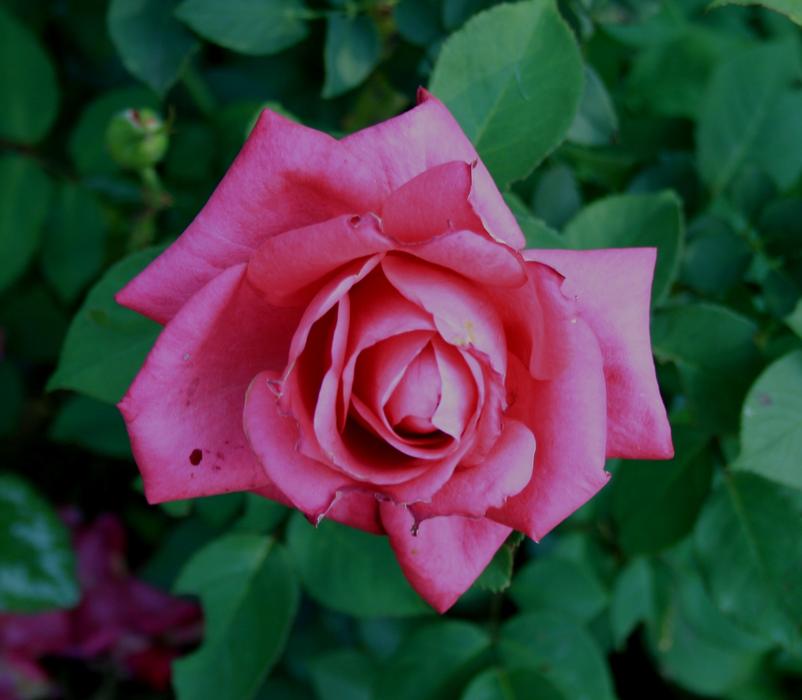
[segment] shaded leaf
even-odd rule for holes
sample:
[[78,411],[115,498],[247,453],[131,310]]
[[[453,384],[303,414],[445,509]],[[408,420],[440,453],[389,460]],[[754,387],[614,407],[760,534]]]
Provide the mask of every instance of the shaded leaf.
[[415,615],[432,611],[414,591],[404,577],[387,539],[326,520],[315,529],[300,514],[296,513],[291,519],[287,534],[287,545],[306,591],[323,605],[357,617]]
[[90,291],[83,305],[74,318],[67,335],[56,370],[47,383],[48,390],[63,388],[80,392],[99,400],[114,403],[119,401],[140,367],[161,329],[158,324],[118,305],[114,300],[115,294],[161,252],[161,248],[152,248],[131,255],[112,266]]
[[0,293],[10,286],[25,270],[37,249],[40,241],[41,231],[46,218],[52,189],[50,179],[40,167],[31,159],[15,155],[0,156],[0,180],[3,184],[0,190]]
[[457,697],[469,678],[474,674],[490,650],[490,639],[487,633],[477,626],[461,621],[443,620],[414,631],[403,643],[400,648],[384,667],[378,676],[374,687],[375,697],[385,700],[441,700],[452,697]]
[[802,588],[798,585],[802,571],[802,539],[798,537],[802,524],[802,492],[788,488],[753,474],[740,472],[726,477],[718,490],[708,502],[697,525],[694,540],[697,554],[708,589],[718,609],[745,629],[775,642],[788,645],[798,643],[802,614]]
[[369,17],[362,15],[351,18],[335,14],[328,18],[327,23],[326,43],[324,48],[325,78],[322,94],[324,98],[335,97],[359,85],[370,73],[378,62],[381,51],[381,41],[377,27]]
[[54,68],[47,54],[31,31],[4,7],[0,6],[0,93],[3,97],[3,108],[0,112],[0,138],[26,144],[35,143],[43,138],[52,125],[57,115],[59,96]]
[[255,55],[266,55],[279,52],[304,39],[307,33],[305,18],[306,11],[302,0],[228,0],[224,4],[214,0],[184,0],[178,7],[175,14],[182,21],[207,40],[237,52]]
[[180,77],[191,55],[197,48],[197,42],[173,16],[177,0],[110,0],[107,17],[109,34],[127,70],[159,94],[164,94]]
[[179,576],[175,587],[177,592],[198,594],[201,598],[205,619],[204,642],[198,651],[175,662],[174,683],[179,700],[247,700],[256,694],[266,674],[283,650],[296,612],[299,597],[298,586],[283,549],[270,538],[247,534],[230,534],[215,540],[192,557]]

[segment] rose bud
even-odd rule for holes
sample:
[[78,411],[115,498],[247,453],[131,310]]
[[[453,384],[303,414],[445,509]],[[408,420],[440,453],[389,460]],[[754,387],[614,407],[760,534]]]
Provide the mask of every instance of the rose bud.
[[106,132],[106,145],[115,162],[123,168],[137,171],[156,165],[164,156],[169,144],[167,128],[159,115],[151,109],[142,108],[140,109],[127,109],[113,116],[108,125]]

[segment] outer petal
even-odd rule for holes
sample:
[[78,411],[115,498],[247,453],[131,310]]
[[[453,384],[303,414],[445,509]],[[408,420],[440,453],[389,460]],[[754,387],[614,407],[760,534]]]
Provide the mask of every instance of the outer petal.
[[469,200],[472,183],[471,164],[459,161],[454,161],[431,168],[421,173],[392,193],[383,204],[381,215],[386,233],[397,240],[406,243],[423,242],[447,232],[462,229],[484,233],[483,223],[473,210]]
[[310,292],[310,287],[336,269],[354,260],[389,250],[393,245],[379,230],[377,219],[371,215],[364,216],[348,215],[279,234],[266,240],[253,255],[249,263],[248,278],[265,296],[270,303],[281,305],[291,305],[308,301],[317,288]]
[[567,355],[563,328],[565,320],[576,316],[576,309],[561,291],[563,278],[551,268],[538,263],[528,262],[526,266],[527,279],[524,285],[513,290],[488,288],[484,291],[494,304],[502,323],[509,350],[527,365],[532,376],[538,379],[547,379],[558,375],[564,368]]
[[425,90],[419,90],[418,106],[399,116],[348,136],[340,143],[365,161],[377,164],[387,192],[392,192],[416,176],[432,167],[453,161],[477,162],[473,175],[473,187],[470,198],[473,207],[492,236],[516,248],[522,248],[526,241],[514,217],[504,202],[490,174],[478,158],[476,151],[455,120],[442,103]]
[[458,469],[447,483],[435,494],[430,503],[416,504],[410,508],[418,521],[441,515],[484,516],[490,507],[502,507],[507,498],[520,492],[531,480],[535,456],[535,439],[531,431],[521,422],[507,418],[501,434],[484,462],[473,467]]
[[301,313],[296,309],[280,309],[266,305],[245,279],[245,264],[226,270],[195,295],[164,329],[120,406],[127,425],[135,458],[143,476],[147,498],[151,503],[266,487],[270,482],[249,448],[242,427],[242,412],[247,386],[261,369],[284,367],[290,339]]
[[345,525],[377,534],[385,534],[379,514],[379,502],[373,493],[358,491],[342,491],[337,493],[331,508],[326,512],[325,517]]
[[193,294],[223,269],[245,261],[262,242],[276,233],[305,226],[345,214],[379,210],[385,192],[370,166],[333,138],[290,121],[266,109],[260,117],[239,155],[203,209],[179,239],[118,294],[118,302],[162,323],[170,319]]
[[569,363],[563,372],[553,380],[539,381],[532,379],[527,370],[517,359],[511,356],[506,385],[513,390],[508,415],[527,424],[537,438],[538,444],[533,476],[528,485],[499,509],[488,510],[488,517],[510,526],[537,540],[590,499],[609,479],[604,470],[606,434],[606,395],[601,353],[594,335],[581,318],[574,321],[566,321],[570,352]]
[[383,501],[380,505],[381,519],[403,571],[415,590],[441,614],[449,609],[480,575],[511,531],[508,527],[503,526],[486,519],[472,519],[455,516],[433,518],[422,523],[413,535],[414,519],[406,507]]
[[270,478],[295,506],[315,522],[325,515],[334,502],[338,491],[353,489],[358,485],[347,476],[301,453],[297,448],[299,437],[297,423],[293,418],[282,413],[278,399],[271,386],[279,377],[278,372],[264,372],[256,376],[248,390],[244,414],[244,427],[252,448]]
[[652,248],[582,251],[554,250],[531,250],[525,252],[525,257],[543,262],[555,268],[565,277],[563,293],[576,300],[579,312],[591,327],[601,346],[607,390],[608,435],[606,456],[644,459],[669,458],[673,456],[670,428],[657,383],[651,347],[649,325],[650,296],[656,251]]

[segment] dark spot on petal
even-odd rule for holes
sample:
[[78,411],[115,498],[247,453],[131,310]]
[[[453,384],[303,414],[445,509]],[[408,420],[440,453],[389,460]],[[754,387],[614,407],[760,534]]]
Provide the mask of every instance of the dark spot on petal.
[[350,217],[348,221],[349,224],[354,227],[360,224],[362,217],[358,215],[353,215],[355,216]]
[[202,451],[198,447],[191,452],[189,459],[190,463],[194,466],[197,466],[201,461],[203,457]]
[[219,451],[215,453],[217,458],[223,460],[224,458],[224,454],[221,452]]
[[216,464],[212,466],[213,471],[218,472],[222,470],[222,468],[221,466]]

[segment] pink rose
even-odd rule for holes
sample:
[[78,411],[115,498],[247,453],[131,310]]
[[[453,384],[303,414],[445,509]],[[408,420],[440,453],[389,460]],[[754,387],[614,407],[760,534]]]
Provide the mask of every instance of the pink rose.
[[596,493],[606,483],[605,457],[667,458],[672,455],[670,432],[656,381],[649,339],[649,301],[655,249],[625,249],[590,251],[524,250],[524,237],[476,152],[445,106],[422,89],[416,109],[338,141],[265,110],[238,157],[198,217],[175,243],[118,294],[118,301],[166,326],[121,405],[151,503],[248,489],[292,505],[314,522],[326,517],[388,537],[404,572],[417,591],[439,611],[447,610],[481,572],[514,527],[537,540]]

